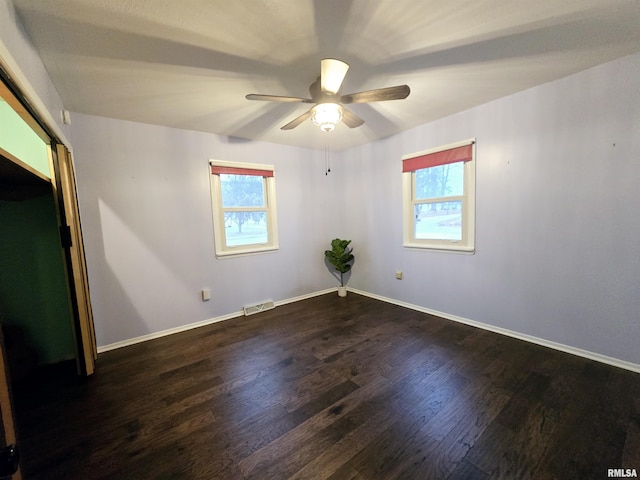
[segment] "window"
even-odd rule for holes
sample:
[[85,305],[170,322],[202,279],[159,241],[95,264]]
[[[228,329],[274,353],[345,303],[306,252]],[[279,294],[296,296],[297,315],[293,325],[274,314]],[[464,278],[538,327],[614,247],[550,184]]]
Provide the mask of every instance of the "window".
[[275,197],[275,188],[274,167],[269,165],[228,162],[211,160],[211,187],[215,248],[217,256],[253,253],[278,249]]
[[409,155],[403,157],[403,246],[408,247],[465,251],[474,252],[475,229],[475,139]]

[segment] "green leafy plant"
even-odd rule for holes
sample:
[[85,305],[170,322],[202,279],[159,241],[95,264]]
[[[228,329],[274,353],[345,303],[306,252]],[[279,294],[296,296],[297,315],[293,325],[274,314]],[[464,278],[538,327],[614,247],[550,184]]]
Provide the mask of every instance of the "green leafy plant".
[[351,270],[352,264],[354,257],[352,253],[353,249],[348,247],[352,240],[344,240],[337,238],[331,241],[332,250],[325,250],[325,256],[330,264],[331,263],[340,274],[341,287],[345,286],[343,278],[344,274]]

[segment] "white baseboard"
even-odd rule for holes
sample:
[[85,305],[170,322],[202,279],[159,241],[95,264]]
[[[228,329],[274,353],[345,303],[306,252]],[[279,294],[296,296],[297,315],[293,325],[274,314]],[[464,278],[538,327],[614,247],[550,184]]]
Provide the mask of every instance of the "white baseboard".
[[456,316],[422,307],[364,291],[348,288],[351,292],[417,311],[429,314],[482,329],[539,345],[592,360],[635,372],[640,374],[640,365],[611,357],[555,342],[529,335],[479,322],[465,318]]
[[[97,350],[98,354],[124,347],[178,333],[227,320],[243,316],[245,315],[242,311],[232,313],[177,327],[125,340],[102,346],[98,346]],[[337,288],[332,288],[275,302],[276,307],[282,305],[295,302],[314,297],[337,291]]]
[[[640,365],[611,357],[514,331],[434,310],[349,287],[348,290],[354,293],[421,312],[437,316],[449,320],[475,327],[553,349],[631,371],[640,373]],[[158,338],[243,316],[242,310],[221,316],[153,333],[98,347],[97,352],[101,353]],[[275,302],[276,307],[337,291],[336,287]]]
[[97,350],[98,354],[112,350],[159,338],[181,332],[223,321],[239,317],[244,315],[242,311],[229,314],[201,321],[173,328],[140,336],[103,346],[98,346]]
[[332,288],[326,289],[321,291],[317,291],[310,294],[307,294],[275,302],[276,306],[286,305],[287,304],[323,295],[337,291],[337,286]]

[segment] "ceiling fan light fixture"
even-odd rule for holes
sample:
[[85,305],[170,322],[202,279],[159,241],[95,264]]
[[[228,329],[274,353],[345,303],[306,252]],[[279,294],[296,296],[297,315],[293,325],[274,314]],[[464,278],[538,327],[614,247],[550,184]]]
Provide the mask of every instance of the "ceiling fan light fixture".
[[328,132],[332,131],[337,123],[341,121],[342,117],[342,108],[339,104],[333,103],[322,103],[317,105],[313,108],[312,119],[313,123],[317,126],[319,126],[322,131]]

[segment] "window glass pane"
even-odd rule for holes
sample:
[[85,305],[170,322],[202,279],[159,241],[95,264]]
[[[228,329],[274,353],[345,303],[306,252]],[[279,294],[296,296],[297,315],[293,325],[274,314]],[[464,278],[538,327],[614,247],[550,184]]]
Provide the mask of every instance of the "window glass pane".
[[464,161],[451,164],[417,170],[415,173],[416,179],[416,190],[415,199],[421,199],[436,198],[448,196],[458,196],[464,194],[463,188],[464,182]]
[[225,233],[227,246],[235,246],[256,244],[267,243],[268,239],[266,215],[266,211],[252,211],[248,212],[225,212]]
[[263,177],[251,175],[244,175],[222,174],[220,176],[222,195],[222,203],[223,208],[232,207],[260,207],[264,206],[264,184]]
[[414,226],[415,224],[415,239],[424,239],[462,241],[462,201],[453,201],[451,202],[437,202],[415,205]]

